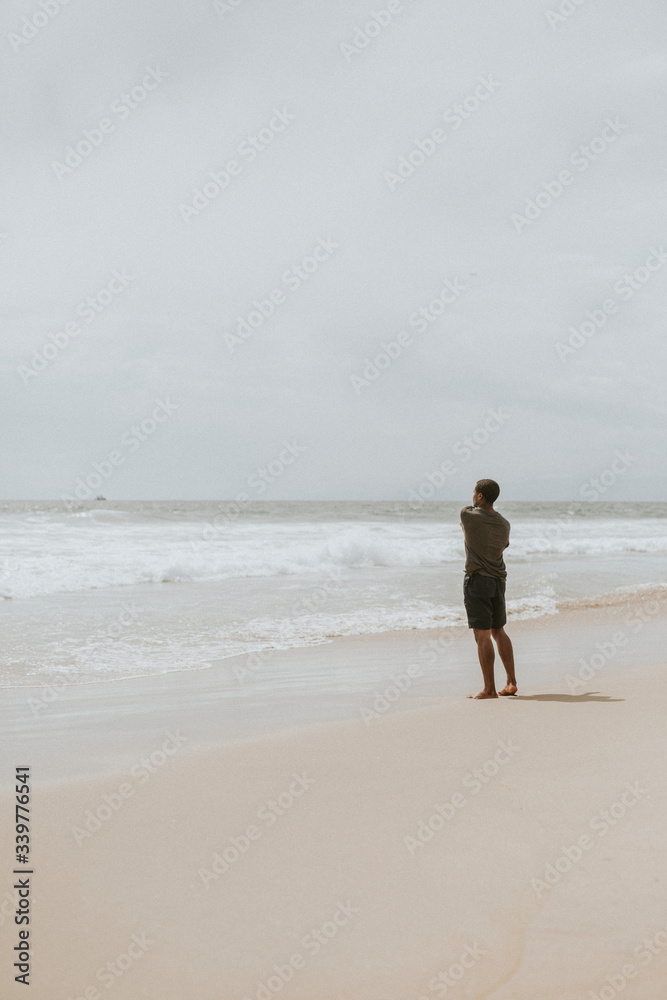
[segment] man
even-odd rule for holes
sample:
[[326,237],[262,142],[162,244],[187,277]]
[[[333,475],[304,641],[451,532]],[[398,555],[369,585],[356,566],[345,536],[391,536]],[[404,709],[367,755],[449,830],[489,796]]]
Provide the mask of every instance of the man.
[[[466,557],[464,583],[464,600],[469,628],[473,629],[484,681],[483,691],[470,698],[484,699],[515,695],[517,691],[512,644],[504,629],[506,621],[505,592],[506,570],[502,554],[509,544],[510,523],[492,507],[500,492],[500,488],[494,480],[484,479],[477,482],[473,494],[473,506],[461,509],[461,523],[464,533]],[[494,666],[495,654],[492,637],[496,644],[507,675],[507,685],[498,694],[495,687]]]

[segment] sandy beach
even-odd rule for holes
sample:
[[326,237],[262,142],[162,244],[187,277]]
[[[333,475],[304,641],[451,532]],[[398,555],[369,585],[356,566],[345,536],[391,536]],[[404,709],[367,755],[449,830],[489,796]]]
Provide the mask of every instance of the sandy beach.
[[[661,615],[644,627],[645,648],[626,651],[625,662],[609,663],[575,693],[563,676],[534,683],[520,658],[521,697],[482,703],[424,690],[384,710],[367,697],[347,706],[347,717],[215,740],[207,722],[205,689],[186,706],[182,690],[180,715],[159,687],[164,678],[144,678],[119,707],[117,690],[130,682],[86,686],[107,705],[106,723],[81,702],[78,715],[90,721],[75,733],[77,756],[98,755],[109,773],[76,782],[54,772],[33,785],[32,996],[50,1000],[83,998],[260,1000],[280,994],[298,1000],[410,1000],[438,996],[492,1000],[556,1000],[614,996],[624,987],[635,1000],[655,1000],[667,978],[664,719],[665,697],[658,637],[665,621]],[[2,830],[3,882],[0,935],[6,962],[15,943],[10,867],[13,832],[7,823]],[[574,634],[566,615],[516,624],[517,648],[527,651],[534,636]],[[612,627],[617,609],[602,608],[577,618],[579,644]],[[14,745],[43,759],[48,748],[36,733]],[[142,720],[126,730],[130,767],[113,748],[125,741],[121,719]],[[469,690],[477,690],[478,668],[468,647]],[[379,656],[388,646],[386,635],[364,640]],[[210,683],[213,671],[200,671],[201,684]],[[23,995],[14,983],[8,995]]]
[[226,0],[107,3],[8,0],[2,3],[5,155],[0,250],[4,272],[0,377],[0,1000],[558,1000],[667,1000],[667,444],[665,413],[667,278],[665,4],[514,0],[512,4]]

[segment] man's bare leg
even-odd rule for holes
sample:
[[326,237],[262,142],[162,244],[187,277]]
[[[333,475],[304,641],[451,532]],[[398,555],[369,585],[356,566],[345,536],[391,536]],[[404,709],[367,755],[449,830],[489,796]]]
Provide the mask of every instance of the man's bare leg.
[[494,669],[495,652],[491,638],[491,630],[473,629],[475,640],[477,644],[478,656],[483,675],[484,683],[484,687],[482,691],[475,696],[467,696],[471,698],[480,699],[497,698],[498,695],[495,688]]
[[517,694],[517,685],[514,666],[513,647],[510,639],[502,627],[498,629],[492,629],[491,633],[498,647],[498,651],[506,671],[507,677],[507,684],[505,688],[498,693],[503,696],[509,696]]

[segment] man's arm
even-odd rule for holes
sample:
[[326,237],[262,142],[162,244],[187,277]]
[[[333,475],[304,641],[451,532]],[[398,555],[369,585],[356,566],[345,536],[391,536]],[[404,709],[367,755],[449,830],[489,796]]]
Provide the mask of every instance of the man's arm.
[[472,528],[472,523],[471,519],[475,508],[472,506],[467,506],[462,509],[460,513],[460,523],[464,534],[464,538],[466,538],[468,534],[468,528]]

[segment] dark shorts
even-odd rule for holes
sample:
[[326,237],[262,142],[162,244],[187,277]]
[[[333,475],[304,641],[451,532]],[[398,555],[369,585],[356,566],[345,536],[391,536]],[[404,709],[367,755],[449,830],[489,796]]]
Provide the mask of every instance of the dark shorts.
[[485,630],[500,628],[506,624],[505,581],[495,578],[476,573],[471,576],[465,573],[463,588],[465,606],[469,628],[473,628]]

